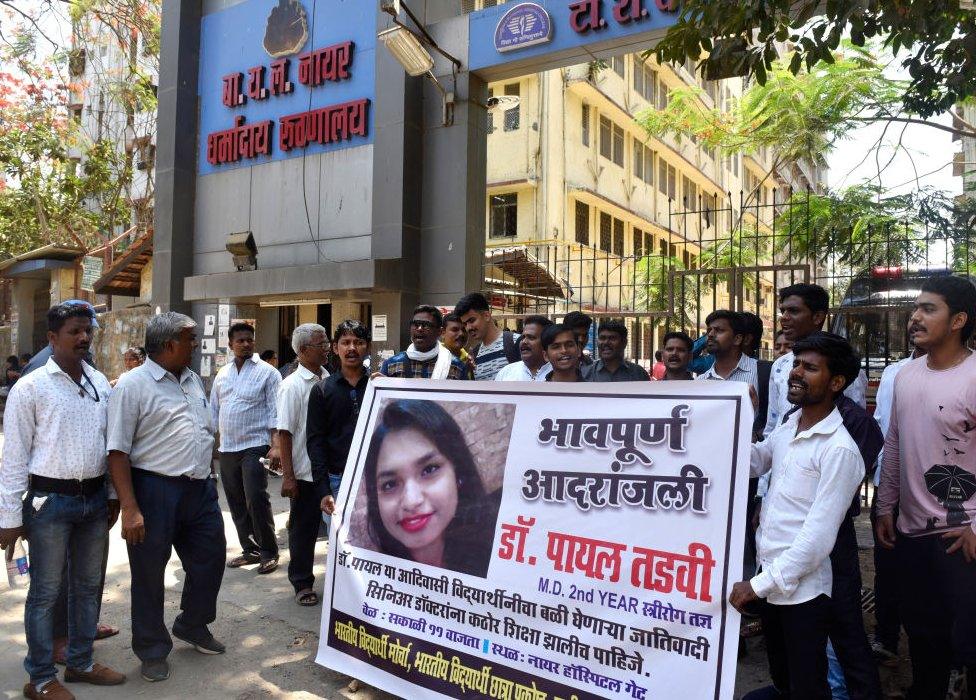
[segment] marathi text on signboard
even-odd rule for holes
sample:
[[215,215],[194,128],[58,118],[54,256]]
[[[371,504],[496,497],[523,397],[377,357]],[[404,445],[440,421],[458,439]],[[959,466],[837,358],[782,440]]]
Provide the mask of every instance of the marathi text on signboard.
[[339,497],[342,512],[333,519],[319,661],[403,697],[457,697],[469,691],[495,698],[732,698],[739,616],[727,603],[727,589],[740,578],[751,408],[744,384],[731,383],[676,383],[613,385],[464,384],[415,380],[378,380],[367,393]]

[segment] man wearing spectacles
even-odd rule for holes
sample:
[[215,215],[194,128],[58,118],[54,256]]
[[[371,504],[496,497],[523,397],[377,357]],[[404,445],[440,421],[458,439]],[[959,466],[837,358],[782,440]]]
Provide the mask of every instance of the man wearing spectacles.
[[468,379],[468,368],[445,346],[439,340],[443,324],[442,312],[434,306],[420,305],[414,311],[410,326],[410,335],[412,343],[405,351],[391,357],[382,364],[379,374],[384,376],[397,378]]
[[66,567],[69,593],[68,615],[73,623],[69,626],[65,681],[114,686],[125,682],[125,675],[93,661],[93,647],[101,599],[104,557],[108,544],[108,531],[119,515],[119,502],[106,483],[106,431],[110,386],[105,376],[83,362],[91,346],[94,314],[90,306],[61,304],[48,311],[48,338],[52,354],[41,369],[16,382],[8,397],[5,414],[3,457],[0,467],[0,546],[6,549],[25,536],[31,549],[31,578],[25,610],[25,623],[28,651],[24,666],[31,678],[23,690],[25,697],[67,700],[74,696],[58,682],[54,658],[54,610]]

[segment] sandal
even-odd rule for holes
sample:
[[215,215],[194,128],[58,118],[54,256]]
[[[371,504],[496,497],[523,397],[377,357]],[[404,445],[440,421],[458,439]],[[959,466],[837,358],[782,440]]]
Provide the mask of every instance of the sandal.
[[111,637],[119,634],[119,629],[103,623],[98,623],[96,630],[95,640],[99,640]]
[[296,601],[298,605],[308,607],[316,606],[319,602],[319,598],[316,592],[311,589],[304,589],[296,593]]
[[227,568],[238,568],[243,566],[257,563],[260,561],[260,557],[255,554],[245,554],[230,560],[227,564]]
[[274,571],[278,568],[278,557],[262,562],[261,562],[257,570],[257,574],[268,574]]

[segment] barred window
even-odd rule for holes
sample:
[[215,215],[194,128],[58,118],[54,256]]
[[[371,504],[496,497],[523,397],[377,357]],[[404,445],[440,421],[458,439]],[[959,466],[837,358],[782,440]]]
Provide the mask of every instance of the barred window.
[[582,142],[584,146],[590,146],[590,119],[591,117],[589,105],[583,104],[582,107],[582,121],[581,125],[582,133]]
[[618,256],[624,256],[624,233],[625,229],[623,221],[615,218],[613,222],[613,253]]
[[[504,131],[510,131],[518,130],[520,127],[520,105],[517,105],[505,111],[504,116]],[[520,97],[520,86],[518,82],[504,86],[504,94],[508,96]]]
[[612,247],[612,217],[608,214],[604,212],[600,212],[600,249],[610,254]]
[[517,193],[507,193],[509,194],[492,195],[490,199],[490,234],[491,238],[512,237],[517,236]]
[[644,235],[642,230],[634,226],[633,233],[633,253],[636,258],[644,257]]
[[575,230],[576,242],[585,245],[589,245],[589,225],[590,209],[589,205],[576,200],[575,207]]

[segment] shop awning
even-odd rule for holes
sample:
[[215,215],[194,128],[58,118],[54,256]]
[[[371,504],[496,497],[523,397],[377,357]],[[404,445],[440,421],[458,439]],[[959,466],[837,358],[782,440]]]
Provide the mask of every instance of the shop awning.
[[98,294],[140,297],[141,272],[151,259],[153,254],[153,233],[151,228],[137,238],[93,285],[94,292]]
[[527,251],[525,247],[508,247],[487,250],[485,256],[486,265],[494,266],[507,275],[515,279],[517,287],[514,291],[547,297],[566,298],[568,290],[567,285],[553,276],[547,268],[534,256]]

